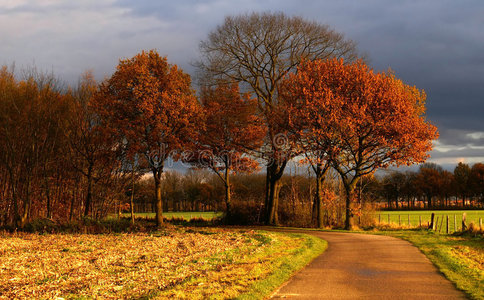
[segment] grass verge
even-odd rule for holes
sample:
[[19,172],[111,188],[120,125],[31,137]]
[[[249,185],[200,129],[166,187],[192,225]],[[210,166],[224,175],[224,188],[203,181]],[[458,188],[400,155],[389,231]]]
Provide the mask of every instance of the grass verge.
[[327,243],[320,239],[307,235],[257,231],[253,237],[258,243],[245,248],[236,249],[212,257],[201,264],[205,266],[202,277],[194,277],[170,289],[157,294],[155,298],[200,299],[265,299],[276,289],[291,277],[294,273],[302,268],[326,249]]
[[457,236],[440,234],[423,230],[402,230],[400,231],[389,231],[371,232],[373,233],[382,234],[399,238],[409,241],[423,252],[435,266],[444,274],[446,278],[453,282],[457,288],[463,291],[472,299],[484,299],[484,239],[481,237],[472,237],[467,235]]
[[286,234],[290,236],[299,237],[304,239],[303,247],[295,250],[288,256],[282,256],[275,260],[268,268],[271,268],[270,273],[266,278],[256,282],[251,286],[249,291],[236,298],[239,299],[262,299],[271,294],[274,290],[285,282],[297,271],[301,269],[327,249],[327,242],[319,238],[307,235],[291,234]]

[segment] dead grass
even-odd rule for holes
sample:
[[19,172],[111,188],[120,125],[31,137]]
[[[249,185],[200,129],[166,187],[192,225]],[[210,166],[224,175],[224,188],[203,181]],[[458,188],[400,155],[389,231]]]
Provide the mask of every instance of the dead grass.
[[152,233],[90,235],[86,234],[50,234],[44,235],[23,233],[13,234],[0,234],[0,298],[10,299],[22,298],[52,299],[57,297],[68,298],[99,298],[108,299],[131,298],[187,298],[191,299],[218,298],[232,298],[246,291],[254,282],[267,276],[271,269],[270,264],[281,257],[292,253],[304,246],[305,238],[274,233],[200,228],[172,228],[164,231]]

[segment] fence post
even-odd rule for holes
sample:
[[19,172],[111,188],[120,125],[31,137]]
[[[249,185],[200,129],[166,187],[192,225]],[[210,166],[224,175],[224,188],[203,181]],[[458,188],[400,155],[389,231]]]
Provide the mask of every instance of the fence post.
[[378,223],[379,226],[381,222],[381,214],[379,214]]
[[456,216],[454,213],[454,229],[453,227],[455,233],[456,232],[458,231],[457,228]]
[[432,213],[431,216],[430,224],[428,229],[434,230],[434,223],[435,213]]
[[433,225],[433,229],[434,231],[438,231],[438,226],[439,216],[437,216],[434,224]]
[[464,212],[462,216],[462,229],[463,233],[467,228],[466,221],[466,213]]
[[388,224],[390,224],[390,214],[388,214]]
[[479,230],[482,231],[482,218],[479,218]]
[[408,214],[408,224],[409,228],[411,225],[410,218],[410,214]]
[[401,226],[401,215],[398,215],[398,225]]
[[447,214],[446,219],[446,233],[449,234],[449,217]]
[[442,215],[441,221],[439,229],[439,234],[441,232],[443,224],[444,216]]
[[419,227],[422,227],[422,224],[421,215],[419,215]]

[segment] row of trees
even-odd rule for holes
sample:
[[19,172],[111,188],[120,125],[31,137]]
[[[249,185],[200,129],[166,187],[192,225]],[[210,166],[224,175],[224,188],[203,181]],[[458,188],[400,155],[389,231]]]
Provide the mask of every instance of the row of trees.
[[111,137],[99,128],[96,115],[90,108],[88,104],[97,86],[91,75],[86,74],[75,89],[67,88],[61,84],[52,75],[40,73],[33,69],[25,73],[22,80],[15,79],[13,70],[3,67],[0,71],[0,225],[13,224],[22,228],[30,219],[41,217],[71,220],[87,215],[104,216],[113,203],[119,200],[127,180],[119,148]]
[[472,167],[467,164],[460,162],[452,172],[445,170],[438,165],[431,163],[426,163],[420,166],[419,172],[393,172],[382,178],[380,185],[381,196],[387,200],[387,207],[397,209],[404,207],[408,208],[421,207],[433,208],[438,207],[461,207],[472,206],[476,207],[484,204],[484,164],[480,163],[475,163]]
[[[459,162],[452,173],[433,163],[425,163],[416,171],[402,171],[394,170],[380,174],[364,176],[356,186],[355,203],[363,209],[358,214],[360,223],[363,217],[364,224],[370,225],[374,217],[372,213],[376,210],[387,209],[447,209],[480,208],[484,207],[484,164],[478,163],[471,166]],[[319,221],[325,226],[344,226],[345,189],[337,173],[333,170],[328,170],[322,187],[318,187],[317,176],[311,166],[299,165],[297,169],[291,168],[291,172],[282,177],[282,186],[280,194],[281,204],[278,210],[281,224],[291,226],[308,227],[317,226]],[[183,174],[169,170],[162,179],[164,206],[164,210],[204,211],[226,211],[224,184],[217,175],[206,170],[191,170]],[[231,179],[232,221],[239,224],[260,224],[263,220],[264,192],[264,174],[237,174]],[[135,207],[137,212],[153,212],[153,180],[145,179],[136,183],[135,192]],[[322,220],[317,220],[318,199],[317,194],[318,189],[321,194],[323,201],[321,216]],[[429,202],[429,191],[433,191]]]
[[[74,185],[82,182],[84,201],[78,201],[77,209],[87,216],[93,212],[93,203],[113,202],[120,198],[118,190],[130,183],[134,185],[136,177],[149,170],[154,180],[156,223],[162,225],[163,200],[162,179],[167,160],[180,160],[199,168],[207,168],[213,171],[224,185],[226,214],[231,215],[231,173],[256,171],[260,166],[265,166],[265,197],[263,218],[266,224],[278,224],[279,198],[285,168],[290,160],[301,160],[310,165],[316,174],[317,191],[316,214],[318,225],[322,226],[324,199],[323,186],[328,170],[333,169],[340,176],[345,192],[345,227],[349,229],[359,208],[356,204],[355,189],[360,179],[390,165],[419,163],[425,161],[433,139],[437,137],[436,128],[425,121],[425,92],[404,84],[391,73],[376,73],[357,57],[355,44],[325,26],[281,14],[253,14],[229,17],[201,43],[202,56],[198,64],[200,81],[199,98],[192,88],[190,76],[152,50],[121,61],[113,76],[97,85],[90,75],[86,75],[76,89],[56,90],[53,83],[46,84],[34,76],[18,82],[4,67],[2,75],[6,82],[2,88],[2,102],[5,106],[0,136],[5,145],[2,182],[7,188],[2,197],[7,212],[5,218],[21,226],[32,214],[33,198],[39,199],[36,203],[46,203],[47,217],[51,217],[52,204],[50,193],[51,186],[59,186],[53,179],[68,180],[64,170],[72,170]],[[76,206],[73,199],[69,209],[74,213]],[[53,168],[52,175],[47,174],[49,167]],[[34,198],[32,188],[38,192]]]

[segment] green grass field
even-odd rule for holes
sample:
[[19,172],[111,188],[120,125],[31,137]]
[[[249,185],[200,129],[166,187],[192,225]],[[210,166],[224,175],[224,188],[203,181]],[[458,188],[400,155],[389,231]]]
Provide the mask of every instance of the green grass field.
[[[446,221],[446,216],[449,216],[449,228],[451,232],[458,231],[461,229],[461,225],[463,213],[466,213],[467,226],[472,222],[479,227],[479,218],[484,219],[484,210],[449,210],[445,211],[381,211],[375,213],[375,218],[377,222],[399,224],[403,226],[408,226],[410,220],[410,226],[413,227],[419,226],[420,218],[423,226],[427,225],[431,218],[431,213],[434,212],[436,216],[436,222],[438,216],[438,224],[439,228],[443,217],[442,230],[445,231]],[[456,222],[457,228],[454,227],[454,215]]]
[[[221,217],[223,213],[221,212],[163,212],[163,216],[166,218],[182,218],[188,221],[193,218],[202,218],[206,220],[210,220],[214,218]],[[138,218],[153,218],[155,217],[155,213],[137,213],[134,215]],[[123,217],[130,217],[130,213],[125,213],[124,212]]]

